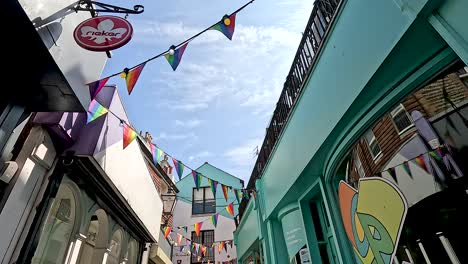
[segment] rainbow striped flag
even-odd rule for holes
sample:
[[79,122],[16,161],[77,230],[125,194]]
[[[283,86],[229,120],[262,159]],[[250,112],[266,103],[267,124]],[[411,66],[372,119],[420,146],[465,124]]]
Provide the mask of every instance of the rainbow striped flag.
[[178,175],[180,181],[182,176],[183,175],[184,165],[182,162],[177,160],[178,159],[172,158],[173,160],[174,165]]
[[90,92],[90,97],[92,101],[102,89],[105,85],[109,79],[109,77],[102,79],[89,84],[88,84]]
[[427,172],[429,173],[425,160],[424,155],[421,155],[417,157],[416,156],[415,160],[418,165]]
[[157,154],[157,150],[158,148],[152,143],[150,143],[150,148],[153,160],[153,163],[156,165],[158,163]]
[[182,235],[178,233],[177,234],[177,245],[180,245],[182,239]]
[[163,150],[159,148],[157,148],[157,156],[156,154],[157,158],[157,162],[158,160],[159,162],[164,154]]
[[192,174],[194,179],[195,185],[197,190],[199,190],[201,184],[202,178],[202,177],[201,173],[198,172],[194,170],[192,170]]
[[164,238],[166,239],[169,235],[171,232],[172,227],[170,226],[169,226],[165,228],[164,233]]
[[200,232],[200,231],[202,227],[203,222],[199,222],[195,224],[194,223],[194,228],[197,236],[199,236]]
[[123,123],[123,129],[124,127],[123,134],[123,147],[124,149],[136,138],[138,134],[129,126],[125,123]]
[[145,65],[145,63],[144,63],[142,64],[141,64],[131,70],[127,72],[124,73],[126,73],[125,77],[127,88],[129,95],[130,95],[141,73]]
[[243,195],[242,190],[237,189],[234,191],[236,198],[237,202],[240,203],[242,199]]
[[218,218],[219,214],[217,212],[217,214],[210,216],[211,223],[213,224],[215,228],[216,228],[218,220]]
[[204,257],[206,254],[206,252],[207,248],[205,246],[201,245],[200,248],[201,246],[201,251]]
[[229,40],[232,40],[232,37],[234,33],[235,27],[235,21],[236,15],[235,13],[229,16],[225,15],[220,22],[210,28],[212,30],[217,30],[224,34]]
[[89,106],[87,116],[87,123],[89,123],[104,115],[108,113],[108,109],[95,100],[92,100]]
[[224,197],[227,203],[228,199],[228,186],[221,184],[222,189]]
[[173,46],[169,49],[174,51],[174,53],[173,54],[169,53],[169,52],[164,55],[166,59],[171,66],[174,71],[176,70],[181,60],[185,50],[188,44],[188,42],[185,43],[178,48],[176,48]]
[[234,216],[234,208],[233,203],[231,203],[226,206],[226,211],[232,216]]
[[216,194],[217,186],[218,182],[213,180],[209,178],[208,177],[208,182],[209,184],[214,197],[216,200]]

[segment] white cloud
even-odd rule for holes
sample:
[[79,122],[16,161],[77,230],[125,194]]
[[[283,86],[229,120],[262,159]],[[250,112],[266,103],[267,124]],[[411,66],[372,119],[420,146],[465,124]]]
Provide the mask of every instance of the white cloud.
[[[245,26],[238,24],[232,41],[228,41],[220,32],[212,31],[208,32],[191,42],[178,69],[175,73],[169,68],[160,72],[153,83],[162,88],[154,91],[160,99],[158,107],[191,112],[207,109],[218,101],[252,109],[252,113],[263,117],[268,113],[272,112],[284,83],[294,55],[301,38],[301,33],[290,31],[286,28],[278,27]],[[156,41],[173,37],[175,35],[180,34],[179,39],[184,39],[182,32],[197,33],[200,28],[187,26],[182,23],[170,23],[148,22],[145,29],[141,29],[143,35],[142,38],[148,37],[148,41]]]
[[179,120],[175,120],[175,125],[179,127],[192,128],[199,126],[203,121],[197,119],[194,119],[190,120],[183,121]]
[[256,152],[257,145],[259,149],[262,142],[262,138],[257,138],[248,140],[242,144],[225,151],[224,155],[233,166],[229,169],[233,174],[243,179],[247,183],[248,181],[257,157],[255,152]]
[[256,159],[255,152],[257,145],[260,149],[261,139],[252,139],[247,141],[242,144],[228,150],[224,154],[225,158],[226,157],[234,164],[241,167],[252,167]]
[[212,153],[208,151],[201,151],[203,152],[198,152],[197,154],[189,156],[189,161],[199,160],[199,159],[211,157],[213,156],[213,153]]
[[198,138],[193,132],[187,133],[178,134],[176,133],[171,133],[161,132],[157,139],[164,140],[172,141],[173,140],[187,140],[189,139],[194,140]]

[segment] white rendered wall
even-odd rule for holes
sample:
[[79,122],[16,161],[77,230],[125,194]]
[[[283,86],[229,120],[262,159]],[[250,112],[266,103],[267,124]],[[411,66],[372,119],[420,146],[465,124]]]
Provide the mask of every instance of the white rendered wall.
[[[123,139],[122,141],[123,129],[120,120],[112,115],[106,115],[107,119],[96,146],[96,150],[94,156],[109,177],[113,183],[124,197],[156,241],[159,239],[160,228],[163,205],[162,201],[151,176],[140,148],[136,139],[123,150]],[[123,119],[127,119],[121,100],[116,91],[109,109]]]
[[73,32],[76,26],[83,21],[91,17],[89,12],[81,11],[77,13],[66,7],[74,5],[77,1],[73,0],[19,0],[19,1],[26,13],[33,22],[37,30],[49,24],[49,30],[53,31],[57,26],[62,28],[60,34],[52,40],[47,30],[41,30],[45,34],[40,34],[49,51],[64,75],[71,86],[75,94],[86,110],[90,102],[89,91],[86,84],[99,79],[106,62],[107,58],[106,54],[102,52],[94,52],[86,50],[77,45],[73,36]]
[[[191,236],[191,232],[194,231],[193,225],[198,222],[208,219],[211,214],[202,216],[192,216],[192,205],[184,201],[178,200],[174,210],[174,217],[173,221],[174,231],[180,233],[184,236],[190,238]],[[215,228],[209,220],[204,222],[201,230],[214,230],[215,236],[215,241],[233,240],[233,233],[235,229],[235,225],[234,220],[223,216],[219,215],[217,227]],[[224,248],[219,254],[216,246],[215,248],[215,263],[236,259],[236,248],[233,243],[232,248],[228,246],[227,254]],[[181,264],[190,264],[190,257],[185,253],[180,253],[178,247],[175,246],[173,256],[173,263],[177,263],[177,260],[182,260]],[[186,233],[182,230],[177,230],[176,226],[184,226],[188,225],[188,232]],[[176,238],[176,234],[172,235],[174,241]],[[185,245],[185,240],[180,244]],[[221,210],[221,208],[217,208],[217,212]]]

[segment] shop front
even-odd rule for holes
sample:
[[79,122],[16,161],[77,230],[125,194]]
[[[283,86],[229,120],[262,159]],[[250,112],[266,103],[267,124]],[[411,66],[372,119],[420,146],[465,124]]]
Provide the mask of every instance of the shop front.
[[333,200],[341,215],[340,229],[344,230],[349,241],[348,245],[357,263],[370,263],[375,259],[379,264],[395,255],[393,263],[468,263],[468,257],[465,247],[465,239],[468,234],[467,222],[468,184],[466,176],[468,172],[467,162],[468,156],[468,102],[467,69],[463,63],[457,62],[432,77],[427,83],[412,91],[394,105],[371,125],[367,129],[348,151],[332,179]]

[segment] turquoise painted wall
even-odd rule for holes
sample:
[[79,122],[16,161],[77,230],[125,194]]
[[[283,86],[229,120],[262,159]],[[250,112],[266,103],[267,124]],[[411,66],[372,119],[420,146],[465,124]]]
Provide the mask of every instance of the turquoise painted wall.
[[235,240],[237,249],[237,253],[238,259],[242,259],[248,252],[249,248],[258,240],[260,235],[258,213],[255,207],[254,200],[251,200],[248,205],[241,222],[234,235]]
[[[353,102],[411,24],[412,20],[400,10],[398,6],[392,1],[384,0],[372,1],[347,1],[344,6],[340,15],[337,20],[313,72],[310,77],[303,93],[275,151],[263,175],[266,215],[270,214],[300,174]],[[317,176],[322,172],[318,167]]]
[[[222,211],[221,214],[226,217],[232,218],[224,209],[223,211],[223,206],[227,206],[229,203],[234,202],[235,211],[235,215],[239,214],[238,213],[238,207],[236,199],[234,192],[228,192],[228,201],[226,202],[221,188],[221,184],[227,185],[237,189],[241,189],[243,188],[241,180],[230,174],[208,163],[204,163],[203,165],[199,167],[196,171],[210,178],[219,182],[217,187],[216,200],[217,212]],[[180,192],[176,195],[183,198],[179,201],[188,202],[187,198],[191,203],[193,190],[195,186],[194,180],[191,173],[183,177],[176,185]],[[209,186],[208,181],[204,176],[202,179],[201,187]]]

